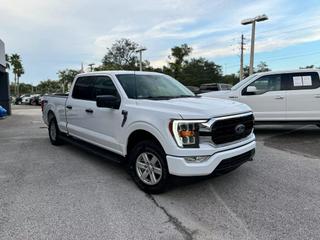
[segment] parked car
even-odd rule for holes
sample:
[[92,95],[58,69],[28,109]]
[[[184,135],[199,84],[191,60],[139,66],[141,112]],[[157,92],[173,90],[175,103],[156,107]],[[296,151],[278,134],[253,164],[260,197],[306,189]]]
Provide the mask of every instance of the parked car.
[[195,94],[199,94],[200,92],[200,88],[195,86],[186,86],[187,88]]
[[[256,146],[253,130],[254,119],[251,110],[247,105],[238,102],[203,97],[195,95],[183,85],[171,77],[159,73],[124,71],[106,71],[102,72],[85,73],[77,75],[72,85],[69,95],[45,96],[42,105],[44,122],[48,125],[50,142],[54,145],[58,145],[65,141],[72,141],[85,148],[89,148],[103,156],[113,160],[122,161],[128,164],[129,170],[133,179],[142,190],[154,193],[164,191],[169,179],[169,175],[186,176],[195,176],[208,175],[214,172],[226,173],[233,170],[245,162],[252,159]],[[101,148],[109,151],[100,153]]]
[[207,84],[201,84],[200,87],[200,92],[203,93],[215,91],[219,91],[230,90],[232,86],[233,85],[222,83],[209,83]]
[[305,70],[283,71],[259,73],[252,75],[236,84],[230,91],[214,92],[204,94],[202,96],[226,99],[230,99],[244,103],[250,106],[254,113],[256,123],[285,123],[316,124],[320,127],[320,82],[319,78],[320,70]]
[[15,105],[19,105],[22,104],[22,99],[23,95],[21,96],[17,96],[19,97],[14,98],[14,103]]
[[21,98],[21,103],[24,104],[30,104],[31,102],[32,95],[30,94],[24,94],[26,95],[22,95]]
[[39,94],[34,94],[36,95],[32,95],[30,100],[30,104],[33,105],[41,105],[41,95]]

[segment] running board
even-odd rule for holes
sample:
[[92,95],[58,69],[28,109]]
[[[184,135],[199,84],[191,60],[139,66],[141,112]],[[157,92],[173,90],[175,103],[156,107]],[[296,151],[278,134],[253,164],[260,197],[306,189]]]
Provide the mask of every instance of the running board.
[[98,156],[108,160],[108,161],[112,161],[117,163],[121,163],[125,161],[125,157],[122,156],[112,152],[96,146],[92,144],[86,142],[75,138],[66,136],[67,135],[63,135],[59,137],[64,141],[82,149],[86,151],[94,154]]

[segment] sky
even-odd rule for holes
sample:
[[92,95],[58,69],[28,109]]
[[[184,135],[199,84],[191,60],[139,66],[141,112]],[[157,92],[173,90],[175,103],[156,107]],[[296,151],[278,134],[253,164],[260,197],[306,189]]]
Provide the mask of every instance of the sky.
[[122,38],[128,38],[147,48],[143,55],[144,59],[149,60],[153,66],[160,67],[166,64],[172,47],[186,43],[194,49],[190,57],[204,57],[222,66],[223,74],[237,73],[239,70],[240,38],[243,33],[246,40],[246,46],[244,63],[249,65],[251,25],[240,25],[241,20],[263,14],[268,16],[269,20],[256,24],[255,66],[261,61],[265,61],[272,70],[295,69],[301,66],[312,65],[320,66],[320,0],[266,0],[262,1],[220,0],[117,0],[27,0],[0,0],[0,38],[6,43],[6,50],[8,54],[17,53],[21,55],[26,73],[21,78],[21,82],[36,84],[43,80],[50,79],[57,79],[57,72],[62,69],[69,68],[80,69],[82,61],[85,66],[91,62],[99,65],[107,50],[115,40]]

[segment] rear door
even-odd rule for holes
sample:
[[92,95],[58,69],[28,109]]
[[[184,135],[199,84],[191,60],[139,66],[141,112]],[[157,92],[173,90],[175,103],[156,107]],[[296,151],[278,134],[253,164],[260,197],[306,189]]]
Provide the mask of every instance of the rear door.
[[296,73],[284,74],[287,90],[287,119],[293,121],[305,121],[320,120],[320,81],[318,72],[300,72]]
[[[251,107],[254,113],[256,121],[265,121],[286,120],[286,92],[284,89],[282,78],[280,74],[274,74],[272,75],[268,75],[262,76],[243,88],[239,97],[239,101],[245,103]],[[252,86],[256,88],[257,91],[253,93],[247,91],[248,86]]]
[[93,88],[94,78],[91,76],[81,76],[76,79],[72,92],[72,93],[68,98],[66,104],[67,130],[69,134],[84,140],[88,140],[92,141],[92,134],[89,130],[91,124],[90,120],[92,116],[86,112],[86,109],[92,108],[95,103],[93,97]]
[[120,130],[123,117],[120,109],[100,108],[96,107],[96,96],[101,95],[110,95],[119,96],[118,92],[111,78],[111,77],[103,75],[95,75],[91,76],[80,77],[76,80],[72,95],[68,99],[66,106],[67,119],[68,123],[67,127],[70,135],[74,136],[104,148],[121,154],[122,150],[117,137],[121,136]]

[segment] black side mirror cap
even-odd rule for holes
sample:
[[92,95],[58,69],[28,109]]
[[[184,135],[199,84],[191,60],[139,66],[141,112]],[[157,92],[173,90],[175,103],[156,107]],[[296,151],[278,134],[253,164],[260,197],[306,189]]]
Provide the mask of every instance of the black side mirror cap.
[[121,102],[120,97],[118,97],[111,95],[100,95],[96,97],[96,103],[97,107],[104,108],[106,108],[119,109],[120,107]]

